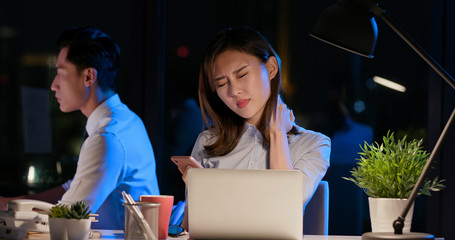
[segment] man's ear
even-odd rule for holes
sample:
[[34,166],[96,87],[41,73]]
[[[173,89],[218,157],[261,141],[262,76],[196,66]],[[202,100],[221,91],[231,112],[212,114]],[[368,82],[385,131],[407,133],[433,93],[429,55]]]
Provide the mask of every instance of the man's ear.
[[97,80],[97,70],[91,67],[83,70],[82,73],[84,77],[84,85],[87,87],[92,86]]
[[278,71],[278,64],[277,60],[274,56],[270,56],[266,63],[265,64],[269,77],[270,80],[273,79],[276,75]]

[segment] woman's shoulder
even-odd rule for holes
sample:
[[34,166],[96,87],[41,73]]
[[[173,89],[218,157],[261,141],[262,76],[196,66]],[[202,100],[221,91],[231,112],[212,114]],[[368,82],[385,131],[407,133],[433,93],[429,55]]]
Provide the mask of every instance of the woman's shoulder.
[[205,146],[210,145],[214,143],[215,136],[213,132],[209,130],[206,129],[201,132],[198,137],[194,145],[191,155],[196,158],[199,162],[202,162],[202,159],[206,158],[207,154],[205,148]]
[[307,141],[316,142],[326,142],[326,141],[330,143],[330,138],[325,135],[322,133],[307,129],[304,128],[297,125],[295,125],[296,129],[298,133],[296,134],[291,134],[291,136],[289,136],[289,142],[298,141],[302,141],[309,142]]
[[197,139],[197,142],[202,143],[200,144],[207,145],[208,143],[212,143],[214,141],[215,135],[212,130],[204,129],[199,135]]
[[214,133],[211,131],[207,129],[203,130],[199,135],[199,137],[210,138],[214,136]]

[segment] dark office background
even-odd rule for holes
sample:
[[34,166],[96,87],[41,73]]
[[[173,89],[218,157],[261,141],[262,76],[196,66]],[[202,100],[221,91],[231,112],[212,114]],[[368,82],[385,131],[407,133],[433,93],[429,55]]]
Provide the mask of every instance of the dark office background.
[[[157,164],[157,173],[162,194],[176,195],[176,201],[183,200],[184,192],[180,174],[169,160],[170,155],[188,153],[192,148],[184,148],[184,143],[191,144],[195,135],[190,131],[173,131],[183,124],[188,129],[200,131],[202,126],[189,109],[181,110],[182,103],[189,99],[197,99],[198,66],[202,51],[210,38],[219,30],[226,26],[249,25],[260,31],[275,47],[282,59],[287,96],[286,101],[294,111],[299,125],[332,136],[340,120],[333,117],[331,103],[333,95],[344,96],[344,103],[355,121],[371,127],[376,142],[390,129],[400,136],[406,135],[410,138],[423,138],[427,149],[431,150],[455,103],[455,92],[436,74],[396,35],[378,18],[379,35],[374,59],[365,59],[317,41],[308,35],[319,14],[336,0],[257,0],[173,1],[157,0],[45,1],[17,0],[0,1],[0,195],[11,196],[36,192],[58,185],[73,176],[86,118],[79,112],[61,113],[49,87],[55,73],[54,66],[57,52],[55,41],[60,32],[75,26],[91,26],[99,28],[113,37],[120,44],[122,51],[122,68],[118,77],[118,92],[122,100],[143,119],[154,147]],[[454,19],[455,2],[447,0],[399,1],[386,0],[378,2],[400,25],[450,73],[455,74]],[[455,239],[453,221],[455,196],[454,159],[455,129],[451,129],[449,137],[432,173],[446,179],[447,189],[430,197],[418,197],[414,214],[413,231],[429,232],[447,239]],[[370,230],[366,196],[351,184],[340,178],[350,173],[333,162],[330,172],[331,199],[329,234],[358,234]],[[401,93],[372,83],[372,76],[382,76],[404,85],[408,91]],[[353,164],[355,159],[346,159]]]

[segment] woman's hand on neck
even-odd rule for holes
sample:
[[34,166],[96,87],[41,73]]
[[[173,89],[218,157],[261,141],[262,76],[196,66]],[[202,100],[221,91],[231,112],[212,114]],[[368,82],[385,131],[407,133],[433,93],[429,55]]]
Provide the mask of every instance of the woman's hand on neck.
[[270,124],[270,168],[273,169],[289,170],[293,169],[291,161],[289,146],[287,138],[287,134],[292,128],[294,124],[295,119],[292,110],[288,109],[286,105],[278,97],[276,111],[272,114]]
[[282,101],[280,97],[278,97],[276,111],[272,114],[270,122],[270,133],[275,132],[280,132],[285,133],[285,134],[291,130],[294,124],[295,120],[295,118],[292,110],[288,109],[287,105]]

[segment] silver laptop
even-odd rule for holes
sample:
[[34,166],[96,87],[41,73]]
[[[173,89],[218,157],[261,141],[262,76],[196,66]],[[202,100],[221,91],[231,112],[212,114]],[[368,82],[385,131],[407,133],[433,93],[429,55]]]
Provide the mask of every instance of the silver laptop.
[[303,215],[303,174],[299,171],[263,170],[206,169],[191,168],[188,172],[188,193],[187,197],[188,205],[189,234],[191,239],[302,239]]

